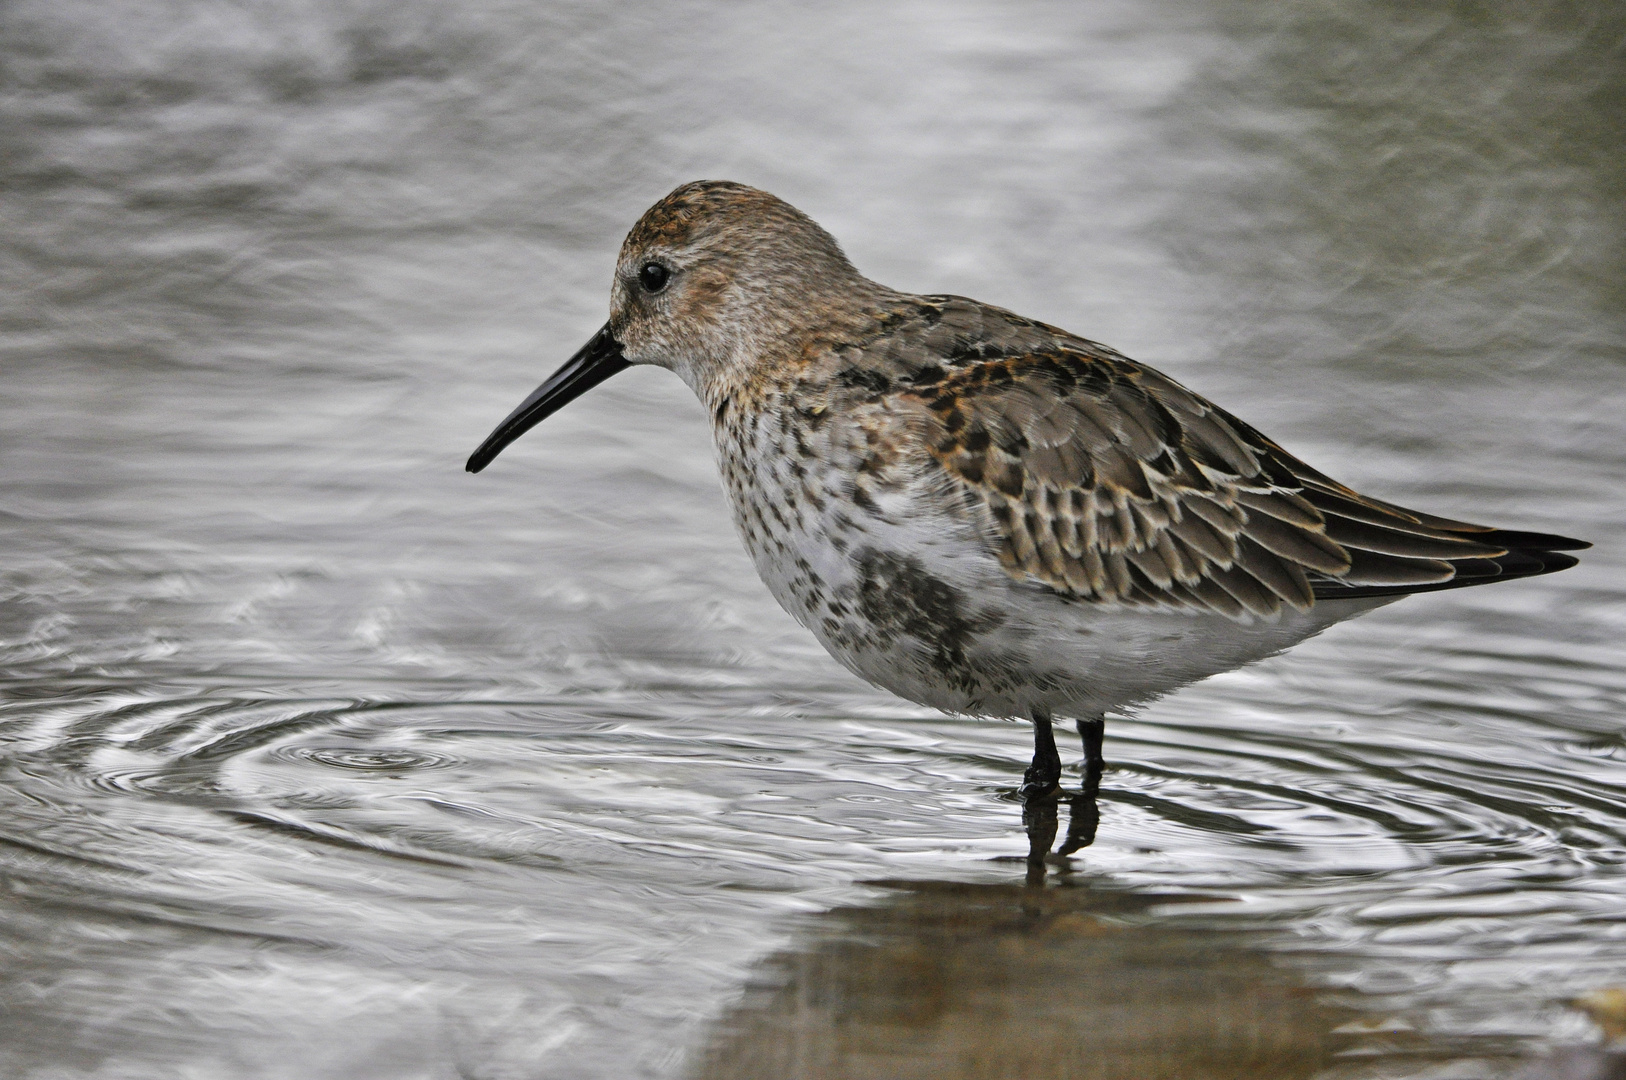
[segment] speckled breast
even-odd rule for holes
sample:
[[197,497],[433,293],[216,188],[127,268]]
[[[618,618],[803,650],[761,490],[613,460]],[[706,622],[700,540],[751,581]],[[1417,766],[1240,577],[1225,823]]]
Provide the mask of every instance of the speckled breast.
[[718,409],[717,441],[721,472],[738,529],[762,579],[780,604],[818,637],[831,654],[859,676],[910,699],[953,711],[980,711],[995,675],[984,662],[997,638],[1009,636],[1009,614],[1002,605],[1011,583],[967,520],[937,498],[917,456],[910,458],[905,419],[880,407],[822,408],[819,393],[779,392],[750,412]]
[[971,508],[959,503],[931,472],[927,455],[907,427],[907,413],[874,405],[827,406],[819,391],[768,393],[749,411],[726,405],[715,410],[720,468],[740,533],[764,582],[782,606],[813,633],[835,658],[860,677],[910,700],[952,712],[1012,717],[1032,715],[1082,716],[1145,701],[1194,681],[1278,651],[1349,615],[1324,605],[1308,615],[1294,612],[1239,633],[1235,622],[1213,613],[1135,609],[1062,597],[1039,583],[1017,581],[1007,572]]

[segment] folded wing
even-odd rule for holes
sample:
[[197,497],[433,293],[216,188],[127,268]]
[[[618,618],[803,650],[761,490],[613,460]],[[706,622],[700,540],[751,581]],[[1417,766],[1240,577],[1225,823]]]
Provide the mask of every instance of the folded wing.
[[1322,600],[1390,596],[1549,573],[1577,563],[1562,551],[1590,546],[1565,537],[1492,528],[1423,514],[1362,496],[1309,467],[1248,426],[1167,378],[1093,343],[1071,339],[1016,353],[946,367],[910,392],[923,404],[931,456],[969,509],[987,520],[1007,571],[1081,600],[1132,605],[1166,605],[1215,611],[1237,618],[1272,616],[1286,606],[1305,611]]

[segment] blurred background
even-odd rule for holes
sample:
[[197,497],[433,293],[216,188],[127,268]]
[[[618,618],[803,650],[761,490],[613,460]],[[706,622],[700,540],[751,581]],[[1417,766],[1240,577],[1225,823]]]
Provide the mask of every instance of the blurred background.
[[[1421,5],[1381,0],[624,4],[475,0],[7,0],[0,16],[0,1074],[22,1078],[1287,1077],[1464,1079],[1516,1075],[1525,1056],[1599,1043],[1610,1025],[1571,1001],[1626,982],[1626,586],[1622,585],[1626,457],[1626,9],[1611,0]],[[1108,343],[1214,398],[1347,484],[1437,513],[1591,539],[1581,567],[1552,577],[1411,599],[1109,725],[1100,839],[1037,889],[1023,887],[1017,786],[1030,747],[1026,727],[938,716],[858,683],[770,601],[731,532],[700,408],[669,374],[634,370],[559,414],[475,478],[461,464],[492,426],[602,323],[619,239],[650,202],[696,177],[743,180],[787,198],[834,232],[862,272],[900,289],[969,294]]]

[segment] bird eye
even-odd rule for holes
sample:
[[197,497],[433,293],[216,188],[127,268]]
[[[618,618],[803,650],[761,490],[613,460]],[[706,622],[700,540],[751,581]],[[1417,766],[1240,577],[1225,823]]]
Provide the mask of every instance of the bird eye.
[[650,262],[643,265],[639,273],[639,280],[644,289],[650,293],[658,293],[665,287],[668,282],[670,275],[668,268],[658,262]]

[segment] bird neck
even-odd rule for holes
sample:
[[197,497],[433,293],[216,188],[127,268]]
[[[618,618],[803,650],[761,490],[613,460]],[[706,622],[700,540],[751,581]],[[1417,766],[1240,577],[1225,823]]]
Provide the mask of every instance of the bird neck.
[[730,322],[734,332],[720,354],[690,365],[684,377],[715,420],[727,411],[748,412],[769,407],[795,385],[818,382],[834,373],[837,349],[870,338],[901,294],[860,277],[857,286],[835,297],[812,291],[790,302],[768,300],[746,304]]

